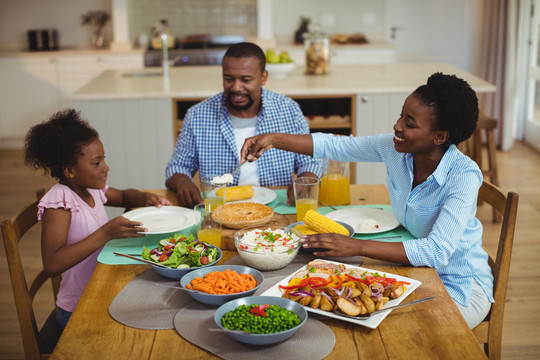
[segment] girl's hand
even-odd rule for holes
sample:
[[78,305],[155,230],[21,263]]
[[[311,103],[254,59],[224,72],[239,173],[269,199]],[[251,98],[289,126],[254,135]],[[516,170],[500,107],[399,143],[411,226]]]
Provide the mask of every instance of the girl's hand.
[[145,204],[146,206],[150,206],[154,205],[159,208],[163,206],[168,206],[172,205],[170,201],[166,198],[155,194],[146,192],[145,195]]
[[363,255],[358,245],[362,242],[351,237],[343,235],[327,233],[328,234],[316,234],[303,236],[300,241],[304,248],[317,248],[328,249],[325,251],[318,251],[312,253],[316,256],[354,256]]
[[110,239],[128,238],[135,237],[142,237],[146,235],[141,232],[146,232],[149,230],[145,227],[143,227],[143,223],[138,221],[131,221],[122,216],[119,216],[112,219],[104,225],[103,224],[102,229]]

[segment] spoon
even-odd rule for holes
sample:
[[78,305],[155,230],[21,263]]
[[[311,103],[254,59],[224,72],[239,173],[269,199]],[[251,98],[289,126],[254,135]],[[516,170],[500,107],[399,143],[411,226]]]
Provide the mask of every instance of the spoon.
[[229,332],[236,333],[244,335],[256,335],[256,334],[241,330],[226,329],[218,328],[209,328],[208,330],[212,332]]
[[240,170],[241,167],[247,163],[249,162],[247,161],[245,161],[238,166],[236,168],[232,173],[232,175],[233,175]]
[[[239,171],[242,166],[248,162],[249,161],[245,161],[238,166],[236,168],[230,175],[233,176],[234,176],[235,173]],[[217,186],[222,186],[227,184],[227,182],[217,182],[212,181],[212,185]],[[222,176],[224,176],[229,174],[226,174]]]
[[425,298],[412,301],[407,303],[389,307],[378,310],[375,311],[367,316],[351,316],[344,313],[340,311],[338,313],[343,316],[350,318],[361,320],[365,320],[368,319],[374,314],[388,310],[390,310],[404,307],[418,303],[434,299],[436,297],[427,297],[429,298]]
[[154,285],[157,286],[161,287],[172,288],[180,290],[183,290],[188,292],[192,291],[193,292],[197,292],[204,293],[204,292],[197,290],[180,287],[169,285],[155,283]]
[[118,256],[123,256],[130,259],[135,260],[146,263],[152,265],[164,268],[171,269],[171,268],[161,264],[150,261],[140,258],[135,257],[130,255],[114,252],[113,253]]

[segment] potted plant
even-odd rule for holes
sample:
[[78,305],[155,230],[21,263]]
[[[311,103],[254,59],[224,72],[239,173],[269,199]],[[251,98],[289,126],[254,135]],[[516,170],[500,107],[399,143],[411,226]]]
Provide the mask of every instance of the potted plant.
[[103,48],[105,45],[105,34],[106,36],[105,28],[110,18],[109,14],[107,12],[100,10],[96,11],[89,11],[81,16],[83,25],[91,25],[93,28],[92,43],[95,48]]
[[303,44],[304,40],[304,34],[308,32],[309,32],[309,25],[311,21],[312,20],[308,17],[301,16],[300,19],[300,24],[298,29],[296,30],[295,35],[295,43],[298,44]]

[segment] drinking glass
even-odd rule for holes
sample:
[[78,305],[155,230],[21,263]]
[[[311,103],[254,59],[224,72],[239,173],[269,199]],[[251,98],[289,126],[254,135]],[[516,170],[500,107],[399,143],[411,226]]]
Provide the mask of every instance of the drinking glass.
[[322,205],[328,205],[337,206],[340,205],[346,205],[350,203],[350,190],[349,167],[348,163],[329,160],[325,172],[321,179],[320,192],[319,199]]
[[200,215],[200,218],[197,230],[197,236],[200,241],[204,241],[221,249],[222,243],[222,226],[220,221],[218,221],[222,213],[223,206],[218,203],[206,203],[202,204],[195,205],[194,211]]
[[312,177],[302,177],[296,178],[293,182],[296,208],[297,216],[297,221],[303,221],[306,212],[311,209],[316,211],[318,206],[319,192],[319,179]]
[[204,203],[208,204],[209,203],[218,203],[225,206],[225,196],[227,185],[225,184],[214,185],[212,182],[212,178],[205,178],[199,174],[201,190]]

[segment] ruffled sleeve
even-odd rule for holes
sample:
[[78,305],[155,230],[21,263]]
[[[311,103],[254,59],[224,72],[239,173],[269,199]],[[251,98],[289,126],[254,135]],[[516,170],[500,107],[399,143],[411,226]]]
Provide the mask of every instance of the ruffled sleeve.
[[[38,214],[37,212],[38,221],[42,221],[43,214],[46,209],[56,209],[60,208],[74,212],[78,212],[80,209],[80,201],[83,201],[68,187],[61,184],[56,184],[43,196],[38,205]],[[96,190],[89,190],[93,195],[94,199],[101,201],[104,205],[107,201],[105,194],[108,189],[108,185],[104,189]]]

